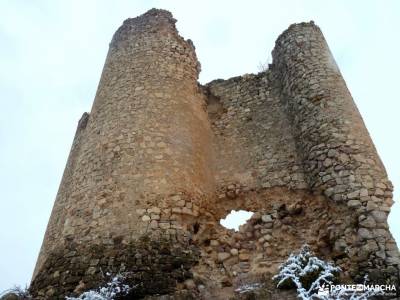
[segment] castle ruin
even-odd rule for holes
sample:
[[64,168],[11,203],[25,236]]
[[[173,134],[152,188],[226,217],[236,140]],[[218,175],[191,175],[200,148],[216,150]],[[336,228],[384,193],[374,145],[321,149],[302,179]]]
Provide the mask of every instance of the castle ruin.
[[[180,37],[175,27],[176,21],[168,11],[153,9],[138,17],[126,20],[113,36],[91,112],[84,113],[79,123],[36,266],[30,289],[37,299],[62,299],[66,295],[73,295],[97,286],[103,281],[105,273],[130,272],[138,284],[135,298],[182,295],[183,291],[198,293],[208,299],[226,299],[240,280],[276,273],[278,266],[293,252],[308,244],[319,256],[333,261],[343,269],[342,277],[353,282],[360,281],[366,273],[372,282],[396,282],[400,260],[398,248],[388,229],[387,218],[392,202],[392,185],[320,29],[313,22],[293,24],[278,37],[272,54],[273,62],[266,71],[200,85],[197,80],[200,70],[193,43]],[[218,222],[231,211],[240,209],[255,212],[252,218],[236,232],[225,228]]]

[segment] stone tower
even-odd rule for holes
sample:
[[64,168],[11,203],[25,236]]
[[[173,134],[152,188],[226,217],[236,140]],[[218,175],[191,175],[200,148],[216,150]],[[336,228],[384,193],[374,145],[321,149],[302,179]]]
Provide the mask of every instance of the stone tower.
[[[392,187],[359,113],[319,28],[311,22],[291,25],[278,39],[273,54],[273,62],[268,71],[224,80],[215,80],[202,87],[197,81],[200,68],[192,42],[179,36],[172,16],[168,11],[153,9],[138,17],[126,20],[113,36],[91,113],[83,115],[79,123],[36,266],[30,289],[37,299],[53,299],[81,292],[104,283],[106,271],[112,274],[126,272],[137,286],[132,297],[168,294],[187,298],[194,292],[207,299],[226,299],[241,282],[274,273],[289,254],[307,243],[320,256],[333,260],[343,268],[343,280],[358,280],[366,273],[377,282],[393,282],[398,271],[399,255],[397,247],[388,229],[387,218],[392,202]],[[245,209],[256,213],[238,232],[222,227],[218,221],[234,209]]]

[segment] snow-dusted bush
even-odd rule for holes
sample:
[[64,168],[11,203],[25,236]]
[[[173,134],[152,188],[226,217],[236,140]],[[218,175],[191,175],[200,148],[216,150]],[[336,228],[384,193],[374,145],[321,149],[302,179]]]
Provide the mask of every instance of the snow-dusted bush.
[[27,300],[31,300],[33,299],[29,292],[28,288],[27,287],[23,288],[19,286],[14,286],[14,287],[5,291],[1,292],[0,293],[0,298],[3,299],[12,299]]
[[110,281],[104,286],[96,290],[90,290],[85,292],[77,297],[66,297],[66,300],[112,300],[118,296],[124,296],[128,294],[134,287],[130,287],[129,285],[123,283],[126,275],[120,274],[113,277],[112,277]]
[[318,291],[318,288],[324,284],[331,284],[342,269],[336,267],[332,264],[324,261],[314,256],[307,245],[304,245],[298,254],[291,254],[285,263],[280,266],[279,274],[273,277],[273,280],[277,281],[277,288],[296,288],[300,295],[311,295]]
[[329,286],[334,283],[341,270],[340,268],[335,266],[331,263],[322,260],[313,255],[308,246],[304,245],[298,254],[291,254],[285,263],[280,266],[278,274],[272,278],[277,282],[277,288],[296,288],[298,297],[303,300],[311,300],[315,299],[328,300],[341,300],[345,299],[354,300],[365,300],[374,295],[380,295],[384,293],[373,290],[355,290],[349,287],[343,286],[336,289],[330,289]]

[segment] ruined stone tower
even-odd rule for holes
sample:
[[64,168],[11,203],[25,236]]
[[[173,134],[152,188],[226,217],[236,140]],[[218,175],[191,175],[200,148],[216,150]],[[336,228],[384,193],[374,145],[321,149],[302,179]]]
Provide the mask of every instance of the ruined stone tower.
[[[342,267],[344,280],[358,281],[366,272],[376,282],[392,282],[396,280],[399,261],[398,249],[388,229],[387,218],[392,202],[392,186],[359,113],[320,30],[313,22],[292,25],[276,40],[271,68],[258,74],[213,81],[202,87],[197,81],[200,68],[192,42],[179,36],[172,16],[168,11],[153,9],[138,17],[126,20],[113,36],[91,113],[83,115],[79,123],[36,266],[30,290],[38,299],[56,299],[92,288],[103,282],[105,273],[129,272],[130,279],[138,285],[132,297],[197,292],[206,299],[216,299],[233,294],[233,289],[243,280],[275,273],[280,263],[306,243],[318,254]],[[237,232],[222,227],[218,221],[235,208],[256,212],[250,221]]]

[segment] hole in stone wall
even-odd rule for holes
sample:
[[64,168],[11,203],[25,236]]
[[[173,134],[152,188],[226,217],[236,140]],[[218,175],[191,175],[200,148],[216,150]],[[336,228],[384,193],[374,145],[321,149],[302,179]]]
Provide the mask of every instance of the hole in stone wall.
[[195,223],[193,226],[193,233],[196,234],[197,234],[200,228],[200,224],[196,222]]
[[237,232],[239,230],[239,226],[244,224],[251,218],[254,213],[249,211],[241,210],[238,211],[232,210],[225,218],[220,220],[220,224],[224,227],[228,229],[233,229]]

